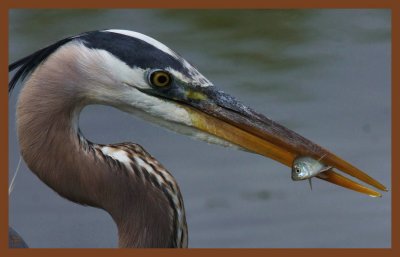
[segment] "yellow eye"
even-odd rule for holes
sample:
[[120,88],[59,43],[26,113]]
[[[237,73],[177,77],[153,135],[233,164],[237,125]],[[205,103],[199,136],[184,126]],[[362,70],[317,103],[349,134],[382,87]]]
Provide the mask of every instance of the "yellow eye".
[[164,71],[158,70],[153,72],[150,75],[150,82],[153,86],[160,87],[165,87],[169,86],[171,82],[171,78],[170,74]]

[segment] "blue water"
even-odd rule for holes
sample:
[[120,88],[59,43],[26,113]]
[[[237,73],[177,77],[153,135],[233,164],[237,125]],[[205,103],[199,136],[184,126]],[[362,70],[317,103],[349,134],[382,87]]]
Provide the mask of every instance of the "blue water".
[[[387,10],[275,10],[220,11],[128,10],[59,11],[15,10],[10,12],[9,53],[11,62],[61,38],[85,31],[104,28],[120,28],[138,31],[158,39],[185,57],[216,85],[262,113],[332,151],[360,168],[391,188],[391,13]],[[82,114],[80,126],[90,140],[100,143],[131,141],[139,143],[166,166],[179,182],[186,206],[190,247],[391,247],[391,191],[378,200],[314,179],[312,192],[306,182],[292,182],[288,168],[267,158],[200,142],[172,133],[114,109],[100,106],[89,106]],[[10,197],[9,222],[24,238],[30,247],[117,247],[116,227],[108,214],[98,209],[76,205],[60,197],[35,177],[23,164],[14,191]],[[15,103],[18,89],[11,98],[9,128],[10,180],[19,158],[15,129]]]

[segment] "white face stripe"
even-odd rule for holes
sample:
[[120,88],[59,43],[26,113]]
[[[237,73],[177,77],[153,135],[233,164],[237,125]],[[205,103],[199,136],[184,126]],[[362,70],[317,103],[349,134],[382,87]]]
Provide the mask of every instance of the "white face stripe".
[[[106,75],[110,78],[119,83],[133,84],[137,87],[142,88],[148,88],[150,87],[145,79],[145,74],[146,70],[136,67],[133,68],[128,66],[128,65],[106,50],[100,49],[93,49],[87,48],[82,42],[77,42],[74,50],[79,52],[80,57],[77,61],[81,69],[87,72],[85,75],[90,76],[97,77],[101,75]],[[93,72],[94,69],[97,72]]]
[[[116,33],[135,38],[139,39],[153,46],[167,54],[173,57],[179,61],[182,62],[183,66],[187,69],[192,77],[191,79],[187,79],[186,82],[191,82],[200,86],[204,87],[213,86],[213,84],[199,72],[188,62],[168,47],[162,43],[146,35],[137,32],[126,30],[112,29],[107,30],[103,30],[103,31]],[[183,75],[179,71],[175,71],[175,75],[179,74]]]
[[137,32],[126,30],[114,29],[110,29],[108,30],[104,30],[104,31],[116,33],[121,34],[132,37],[137,38],[146,42],[151,45],[168,54],[177,59],[181,58],[173,51],[165,45],[158,41],[146,35]]

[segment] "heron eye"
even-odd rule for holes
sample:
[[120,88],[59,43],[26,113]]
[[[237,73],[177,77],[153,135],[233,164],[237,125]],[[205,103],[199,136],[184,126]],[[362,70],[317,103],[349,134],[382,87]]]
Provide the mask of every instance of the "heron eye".
[[151,85],[155,86],[156,87],[166,87],[170,85],[171,81],[171,77],[169,73],[164,71],[158,70],[151,73],[149,78]]

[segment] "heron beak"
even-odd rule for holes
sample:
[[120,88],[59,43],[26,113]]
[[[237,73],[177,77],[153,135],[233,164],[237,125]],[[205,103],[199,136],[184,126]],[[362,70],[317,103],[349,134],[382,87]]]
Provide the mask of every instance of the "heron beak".
[[[239,146],[249,151],[262,155],[275,160],[289,167],[291,167],[295,158],[299,156],[308,156],[320,160],[325,164],[356,178],[363,182],[380,190],[387,191],[386,187],[359,169],[325,149],[298,134],[283,126],[254,111],[240,103],[234,98],[221,91],[213,90],[201,92],[204,96],[199,100],[192,102],[187,108],[195,127],[205,132],[213,135]],[[330,169],[328,171],[318,174],[317,177],[337,185],[365,194],[375,197],[381,197],[380,193],[376,191],[351,180]]]

